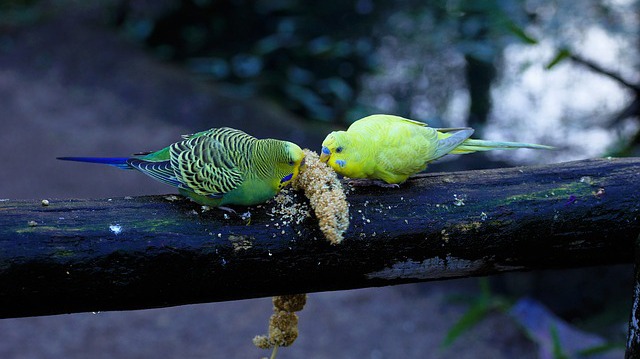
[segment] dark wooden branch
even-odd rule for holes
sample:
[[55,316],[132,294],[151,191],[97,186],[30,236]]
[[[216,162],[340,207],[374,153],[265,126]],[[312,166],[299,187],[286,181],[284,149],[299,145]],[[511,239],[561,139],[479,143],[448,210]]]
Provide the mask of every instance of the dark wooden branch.
[[628,359],[640,357],[640,234],[635,243],[635,271],[633,292],[632,297],[633,299],[629,323],[625,357]]
[[631,83],[618,74],[606,69],[600,65],[592,61],[572,53],[569,57],[571,60],[588,68],[595,72],[610,78],[615,81],[624,86],[632,90],[637,94],[640,93],[640,84]]
[[39,201],[0,200],[0,318],[76,312],[137,309],[295,293],[348,289],[459,277],[487,275],[507,271],[570,267],[633,262],[634,241],[640,232],[640,158],[590,160],[543,166],[447,173],[424,174],[405,183],[399,189],[355,188],[348,193],[352,220],[342,245],[328,245],[313,216],[296,225],[271,214],[274,204],[250,208],[250,222],[215,209],[203,213],[200,207],[184,199],[170,201],[163,196],[93,200],[51,200],[47,207]]

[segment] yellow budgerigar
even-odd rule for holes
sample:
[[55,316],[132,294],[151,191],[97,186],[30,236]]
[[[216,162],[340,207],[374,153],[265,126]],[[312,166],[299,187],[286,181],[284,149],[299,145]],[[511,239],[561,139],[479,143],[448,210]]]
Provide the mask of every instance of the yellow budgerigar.
[[191,135],[183,136],[183,140],[172,144],[158,151],[126,157],[97,158],[93,157],[63,157],[59,159],[66,160],[105,164],[124,169],[135,169],[157,180],[178,188],[180,193],[203,205],[215,206],[234,205],[251,205],[264,202],[273,197],[284,187],[296,178],[305,155],[299,146],[291,142],[273,139],[258,139],[239,130],[230,128],[215,128]]
[[378,114],[363,118],[355,122],[345,131],[334,131],[327,136],[322,144],[321,161],[328,163],[337,173],[349,178],[381,180],[394,185],[404,182],[409,176],[425,170],[429,163],[448,154],[462,154],[499,149],[531,148],[536,149],[553,149],[549,146],[512,142],[500,142],[470,139],[474,131],[472,128],[431,128],[425,123],[391,115]]

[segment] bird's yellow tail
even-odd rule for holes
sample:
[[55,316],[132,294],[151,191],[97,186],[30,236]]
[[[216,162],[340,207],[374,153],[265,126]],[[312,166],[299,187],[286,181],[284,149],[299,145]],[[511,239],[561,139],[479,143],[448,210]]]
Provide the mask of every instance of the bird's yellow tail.
[[535,149],[554,150],[554,147],[550,146],[535,144],[515,142],[508,142],[492,141],[472,139],[467,139],[449,153],[454,154],[466,154],[476,152],[495,150],[504,150],[524,148]]

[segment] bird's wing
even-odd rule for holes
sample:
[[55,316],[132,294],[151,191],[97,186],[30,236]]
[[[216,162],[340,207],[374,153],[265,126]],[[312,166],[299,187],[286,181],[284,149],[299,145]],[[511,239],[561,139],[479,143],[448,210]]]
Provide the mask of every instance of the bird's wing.
[[[471,128],[441,128],[436,130],[441,134],[446,133],[447,135],[439,136],[437,145],[436,150],[433,156],[429,161],[429,162],[437,159],[449,153],[459,146],[464,142],[473,134],[474,130]],[[448,134],[449,132],[453,132],[450,136]]]
[[408,176],[421,171],[425,169],[426,164],[433,160],[436,155],[438,143],[438,132],[434,129],[427,126],[415,127],[413,123],[403,121],[403,126],[389,126],[384,132],[381,149],[377,153],[377,169],[388,183],[392,176],[397,176],[393,183],[402,182]]
[[407,134],[395,137],[399,139],[392,148],[396,149],[387,153],[380,158],[386,168],[397,173],[407,173],[411,174],[423,170],[425,165],[442,157],[454,150],[468,139],[475,132],[470,128],[451,128],[437,129],[426,126],[418,132],[411,131],[415,136]]
[[[428,127],[428,125],[427,123],[415,120],[408,119],[400,117],[397,118],[401,120],[404,122],[411,123],[409,124],[417,125],[421,127]],[[398,116],[393,116],[396,117]]]
[[238,187],[243,181],[243,175],[230,153],[219,141],[208,136],[194,136],[170,146],[170,162],[177,179],[184,184],[183,188],[191,190],[198,194],[214,197],[219,197]]
[[376,115],[371,115],[354,122],[349,127],[348,131],[354,133],[360,133],[380,130],[380,129],[392,127],[397,124],[404,125],[408,124],[423,127],[429,127],[426,123],[409,119],[403,117],[385,114],[374,114]]
[[166,184],[177,187],[182,187],[185,185],[179,180],[178,180],[169,160],[161,161],[152,161],[134,157],[127,159],[127,162],[130,166],[155,179]]

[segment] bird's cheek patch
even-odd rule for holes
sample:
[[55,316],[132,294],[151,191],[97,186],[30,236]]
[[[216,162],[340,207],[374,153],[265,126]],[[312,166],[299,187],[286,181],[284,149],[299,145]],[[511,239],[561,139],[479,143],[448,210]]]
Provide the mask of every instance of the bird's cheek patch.
[[284,183],[290,181],[292,179],[293,175],[293,173],[292,173],[290,174],[289,174],[281,179],[280,183]]
[[342,168],[344,168],[346,165],[346,161],[342,160],[336,160],[335,162]]

